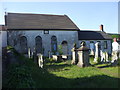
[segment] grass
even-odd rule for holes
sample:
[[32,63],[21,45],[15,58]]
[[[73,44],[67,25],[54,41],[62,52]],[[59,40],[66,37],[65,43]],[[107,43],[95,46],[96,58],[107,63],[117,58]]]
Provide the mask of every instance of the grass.
[[[107,64],[99,64],[93,63],[93,58],[91,58],[90,62],[95,66],[93,66],[82,68],[81,68],[76,65],[71,65],[71,60],[69,60],[62,62],[61,61],[57,62],[51,59],[45,58],[44,67],[43,69],[39,68],[37,64],[32,61],[34,60],[26,58],[24,56],[16,54],[17,55],[18,55],[19,60],[17,60],[22,62],[22,63],[10,65],[9,68],[8,72],[7,72],[5,77],[3,81],[3,88],[41,88],[118,88],[118,81],[119,77],[117,76],[118,72],[118,67],[113,67],[97,68],[99,67],[109,65]],[[113,74],[114,73],[116,74]]]

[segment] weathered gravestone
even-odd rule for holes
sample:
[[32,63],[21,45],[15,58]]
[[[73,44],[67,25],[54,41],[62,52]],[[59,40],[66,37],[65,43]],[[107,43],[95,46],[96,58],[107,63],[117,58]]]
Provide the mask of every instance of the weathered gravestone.
[[37,56],[36,49],[34,47],[33,55],[33,59],[36,64],[37,62]]
[[78,63],[77,58],[77,53],[76,48],[76,44],[74,44],[74,46],[71,51],[72,51],[72,60],[71,64],[77,64]]
[[32,57],[31,56],[31,51],[29,46],[28,51],[28,58]]
[[95,55],[94,62],[99,62],[97,61],[101,58],[100,55],[100,43],[98,42],[96,43],[95,44]]
[[39,67],[43,68],[43,55],[41,54],[37,54],[38,58],[38,63]]
[[51,57],[51,53],[52,52],[48,51],[48,56],[50,60]]
[[85,67],[90,65],[89,60],[89,51],[90,49],[86,47],[86,46],[85,42],[82,42],[81,47],[77,49],[78,53],[78,61],[77,65],[80,67]]

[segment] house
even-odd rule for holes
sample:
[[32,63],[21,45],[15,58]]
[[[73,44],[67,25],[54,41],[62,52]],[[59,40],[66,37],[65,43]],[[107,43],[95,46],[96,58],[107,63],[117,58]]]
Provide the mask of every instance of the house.
[[[42,14],[38,14],[20,13],[7,13],[9,14],[5,15],[5,25],[7,28],[7,39],[8,45],[10,45],[14,47],[18,52],[26,54],[28,53],[28,48],[32,53],[34,50],[38,53],[41,53],[45,56],[49,56],[49,52],[51,52],[52,56],[54,54],[59,54],[58,48],[60,44],[61,47],[62,45],[62,49],[63,55],[70,55],[72,54],[71,50],[73,47],[74,43],[76,43],[77,47],[80,47],[81,40],[86,42],[88,47],[89,47],[95,51],[94,45],[97,41],[101,42],[101,49],[105,50],[109,52],[110,55],[111,53],[112,48],[111,43],[111,37],[103,31],[81,31],[67,15],[56,15]],[[101,28],[103,28],[102,26]]]
[[[100,43],[100,48],[104,53],[105,51],[109,53],[107,54],[111,54],[112,52],[112,37],[103,30],[103,25],[100,25],[100,30],[96,31],[81,31],[83,30],[78,31],[78,34],[79,44],[83,41],[85,41],[87,46],[88,47],[89,47],[91,51],[91,55],[94,55],[95,49],[95,43],[98,42]],[[92,52],[93,50],[93,54]]]
[[22,53],[27,54],[28,48],[30,48],[31,52],[33,52],[35,48],[37,53],[42,53],[46,56],[48,56],[48,55],[49,50],[52,54],[56,54],[58,53],[58,49],[57,51],[59,45],[62,45],[63,54],[68,55],[72,54],[71,53],[71,50],[75,42],[78,42],[78,34],[77,32],[79,29],[71,20],[67,15],[57,15],[39,14],[34,14],[16,13],[8,13],[5,17],[6,24],[8,33],[8,45],[10,45],[14,47],[18,52]]

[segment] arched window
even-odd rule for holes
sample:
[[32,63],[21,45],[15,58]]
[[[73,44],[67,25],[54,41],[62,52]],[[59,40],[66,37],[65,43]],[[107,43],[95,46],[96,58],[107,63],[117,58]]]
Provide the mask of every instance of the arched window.
[[38,35],[35,39],[35,41],[36,53],[42,53],[42,38],[39,36]]
[[56,54],[57,50],[57,40],[56,36],[52,36],[51,39],[51,51],[54,53],[52,54]]
[[22,53],[27,54],[28,50],[27,43],[27,38],[25,36],[21,36],[23,37],[20,37],[20,41],[21,51]]
[[63,55],[67,55],[68,53],[68,45],[67,41],[63,41],[61,44],[62,46]]

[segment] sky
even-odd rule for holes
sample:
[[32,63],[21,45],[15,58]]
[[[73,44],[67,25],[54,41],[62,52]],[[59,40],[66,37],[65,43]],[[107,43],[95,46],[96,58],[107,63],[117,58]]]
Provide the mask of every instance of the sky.
[[81,30],[99,30],[99,27],[102,23],[104,26],[104,31],[108,33],[118,33],[118,2],[1,2],[0,5],[0,24],[4,24],[4,12],[7,11],[5,12],[22,13],[28,13],[43,14],[47,14],[64,15],[64,14],[67,15],[80,29]]

